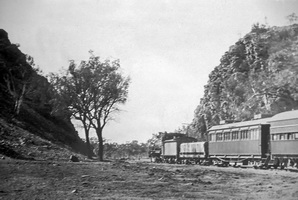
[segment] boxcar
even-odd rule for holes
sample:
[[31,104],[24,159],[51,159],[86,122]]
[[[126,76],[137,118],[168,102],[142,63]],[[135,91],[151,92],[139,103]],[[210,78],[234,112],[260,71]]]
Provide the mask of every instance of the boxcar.
[[167,162],[171,163],[176,162],[180,162],[180,145],[183,143],[195,142],[198,141],[194,138],[190,137],[178,137],[180,138],[176,138],[168,140],[163,141],[162,148],[162,154],[161,156],[164,161]]
[[179,154],[180,160],[184,163],[193,163],[197,164],[197,163],[201,164],[203,162],[207,160],[208,156],[208,142],[191,142],[189,143],[182,143],[180,146],[180,156]]
[[192,142],[190,143],[182,143],[180,146],[180,158],[188,158],[192,159],[201,158],[206,158],[208,155],[208,143],[206,142]]
[[296,111],[289,111],[278,114],[271,118],[270,120],[271,128],[270,126],[271,144],[271,152],[272,158],[286,158],[295,159],[297,162],[298,154],[298,110],[294,110]]
[[248,164],[249,161],[254,162],[260,162],[264,158],[266,158],[269,154],[270,124],[269,126],[268,120],[271,118],[264,118],[250,121],[239,122],[235,123],[225,124],[214,126],[208,130],[209,150],[209,154],[210,158],[221,160],[227,162],[241,162],[244,164]]

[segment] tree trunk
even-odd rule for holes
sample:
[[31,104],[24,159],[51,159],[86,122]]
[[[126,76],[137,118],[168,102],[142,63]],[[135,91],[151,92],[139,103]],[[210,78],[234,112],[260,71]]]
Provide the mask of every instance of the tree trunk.
[[21,106],[23,102],[24,95],[26,90],[26,84],[23,84],[21,92],[21,94],[17,95],[15,102],[15,114],[18,115],[19,115]]
[[93,154],[91,150],[89,136],[89,130],[90,130],[87,126],[85,120],[82,121],[85,133],[86,142],[87,150],[87,157],[90,159],[92,159],[92,156]]
[[102,132],[102,128],[97,128],[96,131],[98,139],[98,157],[99,161],[103,161],[103,149],[104,151],[103,147],[103,143]]
[[206,140],[208,136],[207,133],[209,128],[209,124],[206,114],[203,114],[203,118],[205,125],[206,129],[204,134],[203,132],[203,139],[205,139]]
[[87,133],[85,132],[86,139],[87,151],[87,157],[90,159],[92,159],[92,154],[91,150],[89,137],[89,133]]
[[268,110],[266,111],[271,111],[271,106],[268,95],[265,93],[263,96],[263,101],[265,105],[265,108]]

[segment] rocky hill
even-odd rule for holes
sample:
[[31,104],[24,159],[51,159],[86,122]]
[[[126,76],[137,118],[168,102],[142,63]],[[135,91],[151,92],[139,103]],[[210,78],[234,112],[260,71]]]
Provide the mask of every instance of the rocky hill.
[[41,159],[45,158],[56,159],[65,159],[75,152],[84,154],[86,151],[85,143],[79,137],[75,129],[70,120],[70,115],[61,111],[56,112],[54,103],[55,96],[55,92],[45,77],[39,74],[37,69],[34,68],[34,62],[33,58],[23,53],[18,49],[18,45],[13,44],[9,41],[7,32],[0,28],[0,154],[9,157],[27,159]]
[[195,111],[195,116],[192,125],[194,130],[193,135],[199,137],[206,132],[207,127],[218,124],[221,120],[232,121],[242,121],[252,119],[255,114],[275,114],[280,112],[294,109],[298,109],[298,25],[296,24],[290,26],[280,27],[270,27],[258,24],[254,24],[250,33],[246,34],[243,38],[239,39],[222,57],[218,66],[210,73],[208,82],[205,86],[205,90],[204,95]]

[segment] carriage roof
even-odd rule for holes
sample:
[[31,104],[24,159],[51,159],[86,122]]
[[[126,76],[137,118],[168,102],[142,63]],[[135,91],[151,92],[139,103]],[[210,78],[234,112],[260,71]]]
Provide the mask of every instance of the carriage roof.
[[269,124],[268,121],[272,118],[264,118],[260,119],[254,120],[240,122],[232,123],[225,124],[212,126],[208,131],[208,133],[218,130],[230,129],[237,128],[249,127],[253,126]]
[[298,119],[298,110],[294,110],[292,111],[288,111],[277,114],[270,119],[269,122],[279,121],[293,119]]

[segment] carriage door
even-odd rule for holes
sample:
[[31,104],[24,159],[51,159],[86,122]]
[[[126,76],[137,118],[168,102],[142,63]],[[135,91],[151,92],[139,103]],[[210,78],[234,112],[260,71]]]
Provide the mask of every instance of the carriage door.
[[267,125],[261,125],[261,150],[262,158],[266,158],[270,153],[270,148],[269,150],[270,144],[270,125],[266,124]]

